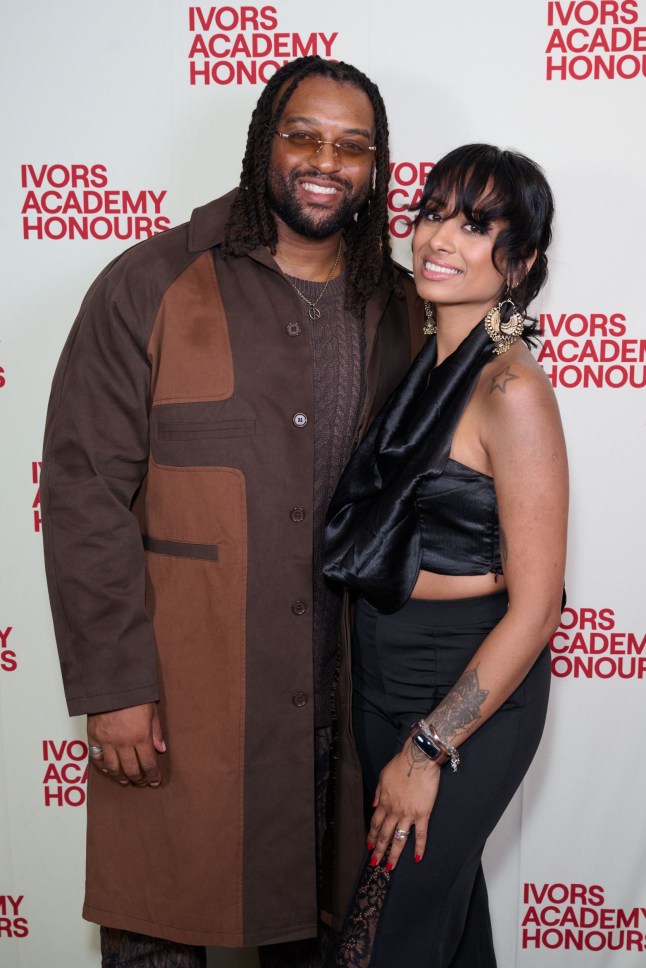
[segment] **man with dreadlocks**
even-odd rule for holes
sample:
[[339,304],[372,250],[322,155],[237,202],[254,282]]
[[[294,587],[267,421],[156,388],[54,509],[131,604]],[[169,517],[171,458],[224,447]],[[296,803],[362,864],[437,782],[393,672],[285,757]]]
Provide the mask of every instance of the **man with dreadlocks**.
[[[57,369],[47,422],[42,489],[46,561],[55,625],[70,712],[87,714],[90,760],[85,918],[101,925],[103,966],[195,966],[205,964],[204,946],[261,946],[262,965],[317,965],[317,915],[325,893],[327,793],[341,602],[320,576],[320,540],[326,507],[354,444],[406,369],[419,343],[421,307],[390,255],[386,200],[389,171],[387,117],[376,85],[352,66],[305,56],[281,68],[261,94],[250,125],[240,185],[237,190],[195,211],[190,221],[127,251],[104,270],[86,297]],[[354,840],[335,855],[334,872],[343,905],[343,861],[353,877],[363,832],[357,803]],[[356,778],[340,755],[335,786]],[[333,833],[348,837],[350,827],[339,818]]]

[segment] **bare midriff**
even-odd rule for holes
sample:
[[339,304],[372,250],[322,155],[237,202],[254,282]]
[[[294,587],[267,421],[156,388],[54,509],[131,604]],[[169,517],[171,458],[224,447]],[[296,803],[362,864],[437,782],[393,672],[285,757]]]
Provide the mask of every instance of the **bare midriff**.
[[504,576],[491,573],[472,576],[449,576],[421,570],[411,596],[414,599],[441,600],[467,598],[496,593],[505,590],[506,584]]

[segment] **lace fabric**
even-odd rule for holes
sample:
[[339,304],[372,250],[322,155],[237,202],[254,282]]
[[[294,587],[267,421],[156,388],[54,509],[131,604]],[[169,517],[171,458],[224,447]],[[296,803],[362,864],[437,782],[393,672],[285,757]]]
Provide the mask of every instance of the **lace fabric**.
[[340,946],[337,956],[336,968],[370,968],[376,934],[384,907],[391,876],[382,864],[372,868],[367,860],[362,875],[353,897],[350,912],[343,927]]

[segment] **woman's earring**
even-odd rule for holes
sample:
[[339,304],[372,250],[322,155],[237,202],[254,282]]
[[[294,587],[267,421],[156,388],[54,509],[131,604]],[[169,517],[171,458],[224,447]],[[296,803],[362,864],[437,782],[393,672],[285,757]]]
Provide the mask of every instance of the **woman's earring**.
[[[499,304],[491,309],[484,320],[484,326],[487,333],[495,344],[493,352],[496,356],[504,353],[514,344],[524,331],[524,321],[522,316],[517,310],[511,296],[511,290],[507,289],[505,295]],[[512,309],[511,314],[505,322],[500,319],[504,305],[510,305]]]
[[424,301],[424,309],[426,321],[422,331],[424,335],[432,335],[436,334],[437,330],[436,322],[434,318],[431,303],[425,300]]

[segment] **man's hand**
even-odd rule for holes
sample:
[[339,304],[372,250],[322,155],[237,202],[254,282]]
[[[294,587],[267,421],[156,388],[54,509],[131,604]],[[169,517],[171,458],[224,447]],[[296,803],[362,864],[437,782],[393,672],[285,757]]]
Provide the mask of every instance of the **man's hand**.
[[[140,705],[88,716],[87,729],[91,760],[100,771],[109,775],[124,785],[131,783],[135,785],[157,787],[161,782],[161,775],[157,761],[157,754],[166,751],[156,702]],[[93,753],[93,748],[101,751]]]

